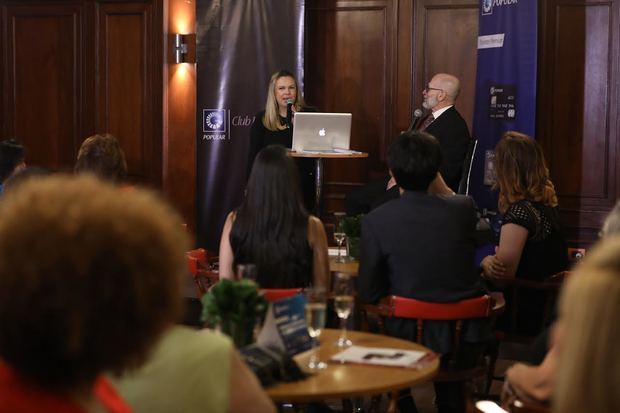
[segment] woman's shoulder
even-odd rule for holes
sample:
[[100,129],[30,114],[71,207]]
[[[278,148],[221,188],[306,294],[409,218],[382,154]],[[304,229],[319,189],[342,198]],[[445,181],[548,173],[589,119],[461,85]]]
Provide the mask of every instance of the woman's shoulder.
[[317,217],[313,215],[309,215],[308,218],[308,223],[309,227],[316,228],[323,228],[323,224],[321,220]]

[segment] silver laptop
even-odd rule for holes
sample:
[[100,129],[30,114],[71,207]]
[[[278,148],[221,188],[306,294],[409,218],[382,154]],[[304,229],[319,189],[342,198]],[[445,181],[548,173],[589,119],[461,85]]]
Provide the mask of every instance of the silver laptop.
[[297,112],[294,116],[294,126],[292,142],[292,150],[299,152],[303,151],[332,152],[337,152],[340,150],[348,150],[350,146],[350,134],[352,115],[351,113],[328,113],[306,112]]

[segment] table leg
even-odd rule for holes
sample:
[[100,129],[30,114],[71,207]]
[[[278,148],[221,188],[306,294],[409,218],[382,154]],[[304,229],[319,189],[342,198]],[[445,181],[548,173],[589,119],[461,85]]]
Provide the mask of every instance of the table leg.
[[315,201],[314,214],[320,218],[321,214],[321,200],[323,180],[323,160],[321,157],[317,157],[315,161]]

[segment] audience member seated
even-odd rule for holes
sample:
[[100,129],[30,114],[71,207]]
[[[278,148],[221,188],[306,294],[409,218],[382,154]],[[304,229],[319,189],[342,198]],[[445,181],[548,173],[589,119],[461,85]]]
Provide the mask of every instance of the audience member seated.
[[188,243],[180,228],[179,220],[153,195],[146,193],[124,193],[91,177],[52,176],[26,181],[6,194],[0,205],[0,360],[0,412],[130,412],[129,408],[102,374],[106,371],[117,371],[144,362],[148,352],[163,332],[177,317],[180,291],[178,277],[184,268],[184,252]]
[[275,413],[275,407],[263,390],[255,376],[244,363],[227,336],[208,331],[198,331],[185,327],[178,326],[169,329],[157,346],[147,363],[136,371],[130,371],[121,377],[114,378],[114,382],[123,398],[128,401],[135,413],[201,412],[218,413],[244,413],[250,411],[258,413]]
[[[431,78],[423,92],[423,107],[431,112],[420,123],[417,128],[434,136],[439,142],[442,153],[442,163],[439,170],[446,183],[453,192],[458,192],[464,162],[471,139],[467,125],[455,106],[456,101],[460,92],[460,82],[458,78],[450,74],[438,73]],[[345,207],[348,215],[356,215],[366,213],[382,204],[399,196],[399,191],[393,179],[389,175],[384,178],[370,183],[347,194],[345,200]]]
[[592,412],[620,412],[620,372],[617,367],[620,363],[620,330],[618,320],[620,313],[620,240],[616,236],[604,240],[585,257],[578,267],[575,274],[568,279],[560,300],[558,325],[555,339],[558,353],[556,388],[553,399],[553,411],[565,413]]
[[[521,399],[538,401],[542,403],[546,403],[550,401],[554,389],[557,366],[557,349],[554,343],[549,343],[549,350],[544,359],[539,365],[530,365],[523,363],[517,363],[507,370],[506,375],[506,391],[509,395],[513,393],[520,397]],[[620,235],[620,202],[618,202],[606,218],[601,231],[601,236],[604,238]]]
[[76,173],[91,173],[97,176],[98,178],[120,184],[125,182],[127,175],[127,165],[124,153],[116,137],[110,134],[99,134],[88,137],[83,142],[78,152],[77,160],[74,169]]
[[322,223],[318,218],[307,213],[301,199],[296,167],[292,158],[288,156],[285,147],[277,145],[270,145],[261,150],[256,157],[248,183],[244,199],[238,209],[230,213],[226,220],[220,241],[220,278],[234,278],[234,272],[237,264],[254,263],[257,268],[257,282],[263,288],[297,288],[311,285],[320,286],[327,286],[329,271],[326,234]]
[[[434,302],[452,302],[485,294],[485,289],[475,267],[474,260],[477,216],[473,200],[466,196],[456,195],[440,181],[444,194],[429,193],[429,187],[436,187],[441,176],[438,172],[441,161],[441,149],[435,137],[423,132],[408,132],[400,135],[391,146],[388,153],[388,166],[402,192],[399,199],[387,203],[370,212],[363,220],[359,283],[359,295],[364,302],[374,303],[386,295],[395,295]],[[465,323],[463,337],[465,350],[461,355],[459,364],[464,368],[473,367],[492,333],[486,320],[473,320]],[[436,401],[440,412],[464,412],[463,388],[461,383],[435,383]],[[437,321],[425,323],[425,344],[439,354],[448,354],[452,347],[451,330],[448,322]],[[388,318],[385,324],[386,332],[391,335],[415,341],[416,333],[415,320]],[[416,412],[416,407],[410,394],[403,394],[397,405],[401,412]]]
[[25,160],[25,149],[19,142],[14,139],[9,139],[0,142],[0,193],[4,192],[4,187],[5,181],[13,175],[26,167]]
[[[528,279],[540,280],[568,268],[567,246],[563,237],[559,220],[558,203],[553,184],[550,179],[541,147],[535,140],[521,133],[510,131],[505,133],[496,146],[495,165],[497,180],[496,186],[499,190],[499,209],[503,216],[499,242],[495,255],[486,256],[482,261],[483,277],[516,277]],[[517,326],[511,326],[511,332],[527,335],[535,335],[539,332],[544,304],[544,292],[532,291],[523,294],[520,301],[528,304],[519,307],[517,317]],[[508,319],[511,303],[507,295],[507,309],[500,324]]]

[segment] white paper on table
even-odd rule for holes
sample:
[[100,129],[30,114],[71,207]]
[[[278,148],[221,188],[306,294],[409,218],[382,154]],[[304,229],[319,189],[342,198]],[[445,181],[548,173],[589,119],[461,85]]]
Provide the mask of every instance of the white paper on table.
[[358,363],[387,366],[412,367],[428,353],[423,351],[407,350],[388,348],[370,347],[352,346],[345,350],[332,356],[331,360],[342,362]]

